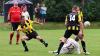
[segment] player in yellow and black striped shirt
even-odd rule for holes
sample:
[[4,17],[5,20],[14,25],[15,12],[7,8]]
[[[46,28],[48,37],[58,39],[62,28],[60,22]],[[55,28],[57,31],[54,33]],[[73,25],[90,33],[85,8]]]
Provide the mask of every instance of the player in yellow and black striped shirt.
[[[21,31],[26,34],[21,38],[21,40],[23,45],[25,49],[25,51],[28,51],[28,48],[26,44],[25,40],[29,40],[33,38],[38,40],[45,45],[46,48],[48,45],[49,44],[45,42],[37,33],[33,28],[33,26],[32,26],[34,22],[30,20],[26,20],[22,19],[21,22],[22,23],[18,26],[17,31]],[[35,21],[35,23],[36,23],[36,22]]]
[[65,31],[64,38],[61,38],[60,42],[61,40],[61,42],[58,48],[57,53],[58,54],[59,54],[62,47],[67,39],[73,34],[78,36],[81,41],[83,49],[83,50],[85,53],[86,54],[87,54],[86,49],[85,41],[83,39],[83,27],[84,29],[83,22],[82,15],[81,15],[76,11],[77,7],[73,7],[72,9],[72,13],[68,14],[66,17],[65,23],[67,30]]

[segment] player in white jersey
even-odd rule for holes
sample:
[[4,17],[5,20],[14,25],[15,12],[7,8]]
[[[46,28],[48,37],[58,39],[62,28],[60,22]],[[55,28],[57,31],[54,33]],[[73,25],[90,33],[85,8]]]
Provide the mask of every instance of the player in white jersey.
[[[66,42],[64,44],[59,54],[71,53],[76,52],[78,54],[80,54],[81,53],[80,48],[80,46],[78,42],[71,38],[68,38]],[[58,51],[49,51],[52,53],[56,53]]]
[[27,12],[27,7],[24,3],[24,5],[22,5],[22,11],[21,15],[23,16],[25,20],[30,20],[30,16],[28,10]]

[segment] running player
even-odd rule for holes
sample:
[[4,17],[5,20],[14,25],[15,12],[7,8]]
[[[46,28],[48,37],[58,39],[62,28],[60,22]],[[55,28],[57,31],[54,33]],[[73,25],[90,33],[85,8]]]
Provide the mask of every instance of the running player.
[[[28,21],[27,19],[27,21],[23,19],[25,17],[22,17],[21,24],[19,25],[17,30],[20,31],[21,31],[26,34],[21,38],[21,39],[24,49],[25,47],[25,52],[28,51],[28,48],[26,44],[25,40],[31,40],[33,38],[38,40],[46,46],[44,47],[48,47],[48,43],[45,42],[37,33],[33,28],[32,25],[32,21]],[[34,22],[33,21],[33,23],[34,23]],[[36,23],[36,22],[35,21],[35,23]]]

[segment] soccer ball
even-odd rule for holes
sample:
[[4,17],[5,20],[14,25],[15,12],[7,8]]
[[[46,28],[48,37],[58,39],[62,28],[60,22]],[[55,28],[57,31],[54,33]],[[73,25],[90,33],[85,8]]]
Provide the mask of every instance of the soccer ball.
[[88,21],[85,21],[84,24],[85,27],[87,27],[91,25],[92,24]]

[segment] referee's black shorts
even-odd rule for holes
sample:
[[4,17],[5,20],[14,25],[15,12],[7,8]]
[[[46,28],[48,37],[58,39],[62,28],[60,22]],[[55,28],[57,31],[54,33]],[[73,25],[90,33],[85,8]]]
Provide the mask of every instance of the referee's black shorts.
[[69,38],[72,34],[77,35],[78,35],[79,31],[80,30],[66,30],[64,36],[65,38]]
[[20,24],[20,22],[13,22],[11,23],[12,27],[12,30],[14,31],[18,30],[17,29]]

